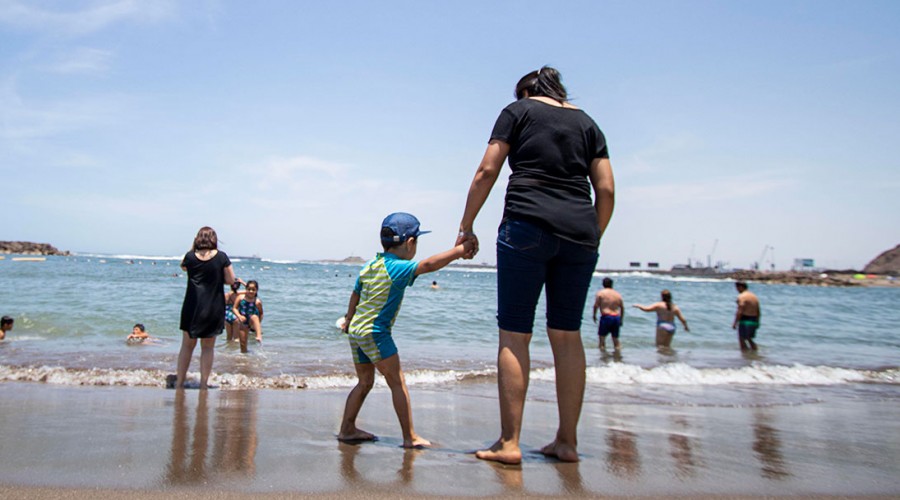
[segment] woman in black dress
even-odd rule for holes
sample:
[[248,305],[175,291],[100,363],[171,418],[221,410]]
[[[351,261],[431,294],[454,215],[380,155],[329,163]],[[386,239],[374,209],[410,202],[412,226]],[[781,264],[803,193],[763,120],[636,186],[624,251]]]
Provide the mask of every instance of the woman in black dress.
[[182,344],[178,359],[175,388],[183,388],[193,352],[199,338],[201,343],[200,378],[200,389],[206,389],[213,362],[216,336],[220,334],[224,328],[224,285],[235,283],[235,277],[230,260],[225,253],[217,250],[217,234],[211,227],[203,227],[198,232],[191,251],[186,254],[181,264],[182,269],[187,272],[188,282],[181,313],[180,328],[183,332]]

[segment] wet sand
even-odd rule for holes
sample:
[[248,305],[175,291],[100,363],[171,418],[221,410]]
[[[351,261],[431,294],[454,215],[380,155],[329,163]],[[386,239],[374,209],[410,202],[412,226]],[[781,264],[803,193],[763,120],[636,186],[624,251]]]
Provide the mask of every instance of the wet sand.
[[[32,383],[0,383],[0,498],[226,498],[303,496],[327,498],[554,496],[747,498],[752,497],[895,497],[900,494],[900,423],[896,401],[836,402],[764,407],[707,407],[641,404],[586,404],[580,428],[580,464],[562,464],[530,452],[521,466],[504,466],[478,461],[468,452],[491,443],[498,433],[493,385],[472,384],[443,389],[411,389],[417,432],[438,443],[430,450],[401,450],[399,431],[386,388],[375,388],[363,410],[359,426],[382,437],[379,442],[354,445],[339,443],[334,439],[346,395],[344,391],[213,390],[208,392],[119,387],[66,387]],[[557,417],[554,401],[528,401],[522,438],[526,451],[551,441]]]

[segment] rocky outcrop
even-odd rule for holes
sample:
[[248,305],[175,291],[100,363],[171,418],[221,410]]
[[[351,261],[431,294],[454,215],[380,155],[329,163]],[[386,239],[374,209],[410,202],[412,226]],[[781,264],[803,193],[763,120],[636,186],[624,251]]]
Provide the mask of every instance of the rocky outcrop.
[[0,253],[10,254],[33,255],[61,255],[66,256],[70,254],[68,251],[61,251],[49,244],[45,243],[39,243],[15,241],[0,241]]
[[865,266],[864,272],[868,274],[881,274],[900,275],[900,244],[894,248],[886,251],[879,255]]
[[844,276],[838,276],[827,274],[796,272],[765,272],[744,270],[746,271],[738,271],[728,274],[731,279],[742,281],[768,283],[825,286],[836,286],[840,287],[853,286],[858,286],[862,284]]

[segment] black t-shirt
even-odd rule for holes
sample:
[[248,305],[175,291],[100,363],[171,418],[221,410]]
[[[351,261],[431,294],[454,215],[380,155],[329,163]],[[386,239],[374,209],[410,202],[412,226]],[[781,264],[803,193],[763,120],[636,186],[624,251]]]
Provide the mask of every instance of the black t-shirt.
[[504,217],[528,221],[566,240],[595,247],[599,245],[599,230],[591,195],[592,189],[588,178],[590,165],[595,158],[608,158],[606,139],[596,123],[584,112],[578,109],[557,107],[534,99],[524,98],[510,104],[501,112],[492,131],[491,140],[500,140],[510,145],[509,162],[512,173],[509,180],[505,202]]
[[210,337],[220,334],[224,327],[225,304],[224,295],[224,269],[231,265],[231,261],[224,252],[218,251],[216,255],[210,259],[205,261],[198,259],[194,252],[190,250],[185,256],[181,264],[187,271],[188,281],[182,308],[180,323],[180,330],[188,332],[191,338],[203,338]]

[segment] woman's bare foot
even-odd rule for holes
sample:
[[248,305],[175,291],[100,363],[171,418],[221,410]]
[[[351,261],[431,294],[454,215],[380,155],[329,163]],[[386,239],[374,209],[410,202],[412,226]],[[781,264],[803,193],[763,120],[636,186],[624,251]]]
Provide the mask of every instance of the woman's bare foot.
[[347,442],[376,441],[379,439],[375,435],[365,431],[358,429],[354,429],[353,431],[345,433],[339,433],[337,437],[338,441]]
[[477,451],[475,454],[477,458],[484,460],[494,461],[506,464],[515,465],[521,463],[522,457],[521,451],[518,445],[510,442],[505,442],[498,440],[489,449]]
[[422,448],[429,447],[433,444],[428,440],[416,435],[410,440],[404,440],[402,447],[405,448]]
[[567,444],[561,443],[557,440],[554,440],[553,442],[547,445],[540,450],[539,452],[548,457],[552,457],[564,462],[576,462],[580,461],[577,451],[575,447]]

